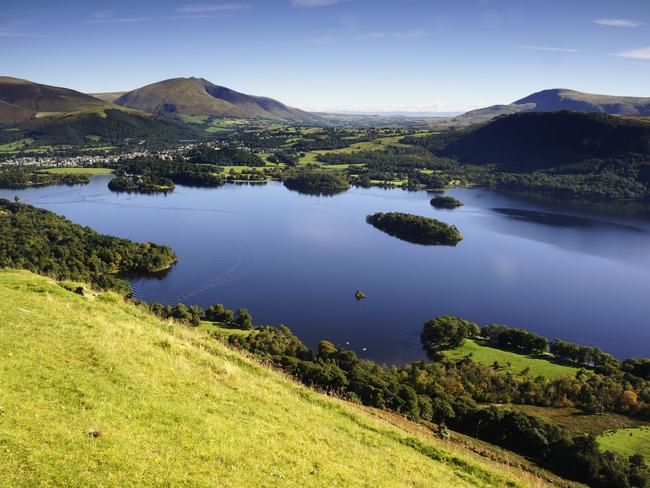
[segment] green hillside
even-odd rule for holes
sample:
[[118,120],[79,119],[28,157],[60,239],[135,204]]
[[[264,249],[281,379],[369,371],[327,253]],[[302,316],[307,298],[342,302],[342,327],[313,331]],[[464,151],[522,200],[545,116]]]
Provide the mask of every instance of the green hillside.
[[67,144],[82,145],[92,140],[101,142],[119,143],[129,139],[140,140],[145,140],[150,143],[161,141],[166,142],[183,139],[192,139],[196,137],[196,133],[191,129],[176,122],[120,107],[108,105],[97,109],[50,116],[45,118],[36,119],[24,124],[20,127],[28,136],[34,138],[39,144]]
[[523,486],[499,473],[452,454],[346,404],[311,391],[223,346],[206,332],[161,321],[110,293],[78,295],[51,280],[25,272],[0,270],[0,428],[0,485],[5,486],[398,486],[488,487]]
[[[454,157],[463,162],[480,164],[493,163],[518,171],[522,171],[577,163],[594,159],[601,160],[636,155],[646,158],[650,155],[650,124],[602,114],[561,111],[563,112],[523,113],[500,117],[487,124],[451,137],[449,142],[439,154]],[[592,163],[592,167],[598,167],[597,163]]]

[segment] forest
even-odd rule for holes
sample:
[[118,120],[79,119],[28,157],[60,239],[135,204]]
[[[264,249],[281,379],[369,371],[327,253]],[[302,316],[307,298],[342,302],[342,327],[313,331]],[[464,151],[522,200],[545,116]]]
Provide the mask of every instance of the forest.
[[58,184],[65,184],[69,185],[82,184],[87,184],[90,180],[88,175],[80,174],[53,174],[39,171],[28,168],[14,167],[0,168],[0,188],[15,189],[22,189],[37,186],[44,186]]
[[129,240],[99,234],[90,228],[77,225],[54,213],[17,202],[0,199],[0,267],[24,269],[60,280],[70,280],[89,283],[101,289],[113,289],[127,295],[131,291],[129,283],[119,276],[124,273],[149,273],[163,270],[173,265],[178,259],[170,247],[152,243],[139,244]]

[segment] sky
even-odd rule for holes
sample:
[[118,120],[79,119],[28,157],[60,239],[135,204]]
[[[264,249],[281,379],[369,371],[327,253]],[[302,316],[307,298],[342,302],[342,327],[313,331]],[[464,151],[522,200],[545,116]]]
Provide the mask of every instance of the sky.
[[172,77],[197,76],[242,92],[273,97],[292,106],[312,110],[456,112],[498,103],[508,103],[540,90],[559,87],[615,95],[650,96],[650,0],[252,0],[213,2],[202,0],[114,0],[110,1],[0,0],[0,74],[88,92],[123,91]]

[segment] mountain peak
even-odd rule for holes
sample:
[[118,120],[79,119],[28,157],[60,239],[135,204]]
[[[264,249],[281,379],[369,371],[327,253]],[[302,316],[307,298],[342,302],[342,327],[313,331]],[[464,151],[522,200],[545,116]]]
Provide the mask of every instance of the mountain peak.
[[145,86],[127,93],[115,100],[117,104],[173,118],[178,118],[184,115],[199,116],[250,118],[267,118],[285,120],[303,120],[314,119],[312,115],[297,109],[289,107],[273,99],[248,95],[217,85],[201,77],[182,77],[165,80]]

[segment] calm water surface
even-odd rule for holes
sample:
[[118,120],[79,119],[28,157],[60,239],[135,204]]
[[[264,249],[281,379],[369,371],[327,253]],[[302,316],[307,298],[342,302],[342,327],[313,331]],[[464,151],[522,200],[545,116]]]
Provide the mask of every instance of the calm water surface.
[[[61,186],[22,190],[0,190],[0,198],[20,197],[23,201],[61,214],[73,221],[105,233],[142,241],[155,241],[172,246],[181,260],[163,279],[140,279],[132,282],[136,296],[151,301],[207,305],[219,302],[230,308],[248,307],[257,323],[285,324],[313,348],[322,337],[379,361],[397,363],[423,358],[418,338],[422,322],[443,314],[459,315],[482,324],[496,322],[520,326],[543,335],[601,347],[620,357],[650,356],[650,216],[610,209],[594,210],[570,208],[563,204],[542,204],[479,189],[458,189],[449,193],[467,204],[456,210],[436,210],[430,206],[428,193],[377,189],[354,189],[333,197],[308,196],[287,190],[279,182],[257,187],[229,185],[216,189],[179,188],[167,195],[114,194],[106,188],[111,176],[96,176],[88,186]],[[402,211],[437,218],[458,226],[466,238],[456,248],[414,245],[383,234],[365,222],[366,215],[380,211]],[[368,298],[357,303],[353,294],[360,288]]]

